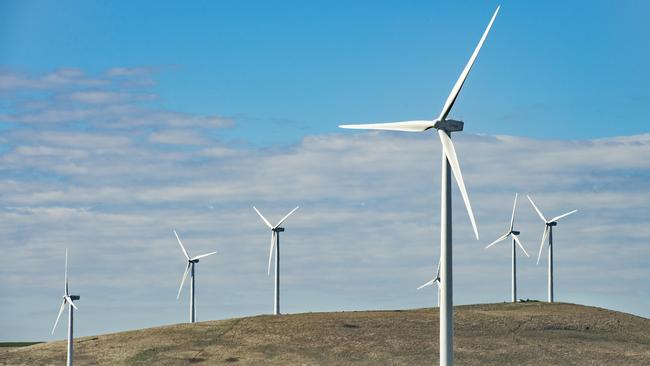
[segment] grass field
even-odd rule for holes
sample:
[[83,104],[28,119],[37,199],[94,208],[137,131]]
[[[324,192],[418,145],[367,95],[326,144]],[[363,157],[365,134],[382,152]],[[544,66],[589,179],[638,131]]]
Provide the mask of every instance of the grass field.
[[[123,365],[433,365],[438,361],[438,309],[417,309],[401,311],[371,311],[299,314],[276,316],[264,315],[244,318],[167,326],[77,339],[75,344],[77,364]],[[551,304],[531,302],[514,304],[507,303],[460,306],[455,308],[455,361],[459,365],[650,365],[650,320],[628,314],[598,308],[562,303]],[[0,365],[39,365],[62,364],[65,360],[65,342],[59,341],[12,349],[0,354]]]

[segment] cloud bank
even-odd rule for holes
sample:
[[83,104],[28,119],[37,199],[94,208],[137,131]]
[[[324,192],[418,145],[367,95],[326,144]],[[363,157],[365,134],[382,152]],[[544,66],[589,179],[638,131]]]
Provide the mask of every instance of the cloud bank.
[[[297,205],[302,207],[287,221],[282,239],[282,307],[285,312],[325,311],[423,307],[435,304],[435,291],[414,290],[432,276],[439,251],[439,144],[434,134],[354,133],[308,136],[295,145],[258,148],[234,144],[219,138],[219,131],[235,122],[219,116],[203,116],[167,110],[156,103],[154,71],[146,68],[114,68],[92,76],[78,69],[62,69],[46,75],[34,76],[5,72],[0,75],[3,95],[11,99],[0,111],[4,126],[0,159],[0,233],[3,239],[0,278],[3,308],[17,309],[10,318],[4,311],[2,340],[47,339],[62,290],[64,248],[71,248],[71,290],[81,295],[76,333],[85,335],[187,321],[187,297],[174,298],[185,263],[171,231],[176,228],[191,254],[215,249],[220,252],[197,265],[197,310],[199,320],[267,313],[272,309],[272,279],[266,276],[269,233],[251,207],[254,203],[273,222]],[[646,224],[650,215],[650,134],[583,141],[541,140],[517,137],[460,134],[453,136],[482,239],[476,242],[457,189],[454,185],[454,262],[456,303],[507,301],[510,293],[510,253],[505,242],[485,251],[484,246],[506,231],[514,193],[531,194],[546,215],[553,216],[577,208],[580,212],[562,221],[555,232],[556,299],[606,307],[650,316],[647,275],[650,229]],[[545,299],[545,266],[523,257],[520,262],[519,296],[525,298]],[[526,200],[520,200],[516,225],[526,249],[536,256],[543,225]]]

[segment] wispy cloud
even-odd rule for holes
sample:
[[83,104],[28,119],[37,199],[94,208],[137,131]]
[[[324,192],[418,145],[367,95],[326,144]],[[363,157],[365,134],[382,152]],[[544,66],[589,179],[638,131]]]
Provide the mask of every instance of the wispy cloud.
[[207,143],[207,140],[205,139],[199,134],[193,131],[181,130],[163,130],[152,133],[148,138],[149,142],[161,144],[180,145],[202,145]]
[[232,119],[219,116],[199,115],[168,110],[150,103],[158,98],[152,90],[153,82],[142,82],[152,77],[153,70],[148,68],[116,68],[110,69],[96,76],[90,76],[78,69],[66,68],[41,76],[31,76],[8,71],[0,72],[0,92],[4,93],[10,104],[0,111],[0,122],[7,122],[37,125],[47,124],[68,125],[83,125],[95,128],[119,128],[166,127],[218,128],[231,127],[233,123]]
[[0,71],[0,90],[5,91],[38,90],[57,90],[75,87],[98,87],[107,85],[110,81],[100,78],[88,77],[83,70],[75,68],[62,68],[44,75],[34,76],[8,71]]

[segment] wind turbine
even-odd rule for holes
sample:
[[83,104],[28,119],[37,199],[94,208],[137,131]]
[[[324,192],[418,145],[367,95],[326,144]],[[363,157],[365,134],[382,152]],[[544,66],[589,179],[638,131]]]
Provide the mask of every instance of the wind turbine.
[[73,315],[74,309],[78,309],[76,305],[74,304],[74,300],[79,300],[81,296],[77,295],[70,295],[69,293],[68,278],[67,274],[68,266],[68,251],[66,247],[65,256],[65,280],[63,300],[55,322],[52,330],[52,334],[54,334],[56,327],[61,316],[67,303],[69,306],[68,316],[67,349],[67,366],[73,366]]
[[435,278],[422,285],[417,288],[417,290],[419,290],[423,288],[434,284],[434,282],[437,286],[438,294],[438,307],[440,307],[440,287],[441,289],[440,282],[440,261],[439,261],[437,269]]
[[177,296],[177,299],[179,299],[185,280],[189,271],[190,275],[190,322],[195,324],[196,320],[195,290],[195,264],[199,262],[200,259],[217,253],[217,251],[212,252],[205,254],[200,255],[190,258],[179,237],[176,231],[173,230],[174,233],[183,253],[187,260],[187,265],[184,272]]
[[432,128],[436,129],[442,145],[441,197],[441,287],[440,326],[440,365],[453,365],[453,314],[452,247],[451,196],[450,197],[451,181],[450,169],[453,174],[457,183],[468,213],[477,241],[479,237],[474,216],[466,190],[455,149],[451,139],[451,132],[463,131],[463,121],[458,121],[447,118],[470,71],[497,15],[500,7],[497,7],[479,42],[448,97],[439,116],[434,120],[420,120],[401,122],[370,124],[341,125],[340,128],[403,131],[410,132],[422,132]]
[[509,229],[506,233],[487,246],[486,245],[486,249],[500,242],[506,240],[510,235],[512,238],[512,295],[511,300],[513,303],[517,301],[517,292],[516,269],[516,246],[518,245],[527,257],[529,256],[518,237],[521,231],[514,231],[514,222],[515,212],[518,195],[516,193],[514,202]]
[[284,231],[285,229],[280,226],[289,216],[299,208],[298,206],[286,215],[274,226],[265,218],[255,206],[253,206],[254,209],[264,222],[267,227],[271,229],[271,240],[268,265],[268,275],[270,275],[271,262],[274,248],[275,246],[275,277],[274,281],[275,285],[274,290],[274,315],[280,315],[280,280],[279,276],[280,272],[280,250],[279,246],[280,242],[279,237],[279,233]]
[[562,218],[572,214],[578,211],[577,209],[555,217],[549,220],[547,220],[535,204],[530,196],[526,196],[545,225],[540,246],[537,262],[539,264],[544,243],[548,236],[548,302],[551,303],[554,301],[553,276],[553,227],[557,225],[557,221]]

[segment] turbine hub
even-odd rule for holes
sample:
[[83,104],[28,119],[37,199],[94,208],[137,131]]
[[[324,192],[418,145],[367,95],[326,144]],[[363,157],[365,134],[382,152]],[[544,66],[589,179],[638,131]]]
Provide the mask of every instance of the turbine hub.
[[434,128],[442,130],[449,132],[455,132],[462,131],[464,126],[464,122],[462,121],[448,119],[444,119],[446,120],[436,122],[434,126]]

